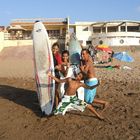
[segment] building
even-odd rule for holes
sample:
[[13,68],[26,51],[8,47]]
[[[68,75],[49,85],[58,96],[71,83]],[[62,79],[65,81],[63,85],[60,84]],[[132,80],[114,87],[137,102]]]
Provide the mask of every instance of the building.
[[[55,42],[58,41],[60,43],[62,51],[64,48],[67,40],[66,38],[69,28],[69,18],[38,18],[36,19],[14,19],[7,28],[7,32],[3,33],[4,38],[3,36],[2,38],[2,34],[0,35],[4,42],[3,45],[3,47],[8,46],[16,46],[17,44],[20,45],[32,45],[32,32],[34,23],[38,20],[39,21],[43,22],[43,23],[45,26],[49,36],[51,45]],[[2,48],[1,46],[0,51]]]
[[[92,38],[93,30],[91,25],[95,22],[75,22],[75,24],[73,26],[74,29],[75,27],[74,31],[76,35],[76,36],[81,44],[81,45],[86,46],[93,44],[92,43]],[[71,29],[71,24],[70,27]]]
[[60,50],[64,50],[67,46],[69,38],[69,35],[74,32],[76,35],[79,41],[84,47],[88,47],[91,45],[96,46],[99,44],[103,44],[111,46],[140,46],[140,21],[133,21],[123,20],[115,21],[93,22],[76,22],[73,24],[69,24],[69,18],[40,18],[34,19],[14,19],[6,29],[2,25],[0,32],[0,51],[5,47],[12,46],[31,45],[33,44],[32,39],[32,34],[33,26],[36,20],[42,21],[45,26],[49,36],[51,45],[55,42],[57,41],[59,42],[61,46]]
[[75,25],[75,32],[77,37],[80,42],[82,42],[83,46],[87,46],[91,44],[94,46],[98,45],[99,44],[105,44],[111,46],[140,46],[140,21],[135,21],[122,20],[118,21],[114,21],[98,22],[76,22]]

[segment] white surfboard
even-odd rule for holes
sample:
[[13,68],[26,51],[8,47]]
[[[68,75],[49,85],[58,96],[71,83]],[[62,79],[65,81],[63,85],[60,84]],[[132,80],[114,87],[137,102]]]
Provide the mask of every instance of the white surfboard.
[[80,58],[81,50],[82,50],[79,42],[75,34],[73,34],[75,33],[71,34],[69,43],[69,47],[70,61],[72,64],[80,65]]
[[[80,44],[75,34],[71,34],[70,39],[69,46],[70,58],[70,62],[74,65],[71,65],[73,71],[73,75],[70,77],[74,77],[74,73],[76,73],[76,74],[80,72],[79,66],[80,64],[80,57],[81,51],[82,49]],[[84,89],[85,88],[81,87],[77,90],[78,94],[78,98],[81,100],[84,100]],[[82,80],[81,82],[83,82]]]
[[33,32],[33,43],[34,61],[35,77],[37,88],[37,92],[40,105],[42,112],[46,114],[46,115],[50,115],[52,112],[54,102],[55,88],[55,83],[53,79],[48,76],[46,72],[51,71],[52,75],[54,75],[54,67],[53,58],[50,45],[47,31],[42,22],[37,21],[34,25]]

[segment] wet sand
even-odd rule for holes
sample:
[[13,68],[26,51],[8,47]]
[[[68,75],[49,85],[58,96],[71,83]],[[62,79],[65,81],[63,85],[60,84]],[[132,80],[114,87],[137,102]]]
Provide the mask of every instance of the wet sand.
[[[136,140],[140,139],[140,82],[140,51],[130,52],[130,54],[134,57],[135,61],[132,63],[127,63],[116,60],[113,61],[113,65],[118,64],[122,66],[126,65],[132,68],[132,70],[114,69],[96,68],[96,73],[97,77],[101,80],[101,85],[97,89],[97,93],[96,98],[100,98],[109,102],[109,107],[101,114],[105,117],[105,121],[101,121],[96,117],[88,110],[81,112],[75,111],[69,112],[64,116],[59,115],[47,117],[48,116],[42,116],[39,106],[36,92],[36,88],[34,78],[34,74],[32,54],[32,46],[24,46],[24,49],[14,48],[14,53],[10,53],[13,51],[10,47],[0,53],[0,96],[0,139],[5,140],[17,140],[21,139],[34,140],[32,139],[49,140],[51,139],[56,140],[79,140],[92,139],[98,140],[102,139],[107,140]],[[102,111],[102,107],[94,104],[96,109],[100,114]]]

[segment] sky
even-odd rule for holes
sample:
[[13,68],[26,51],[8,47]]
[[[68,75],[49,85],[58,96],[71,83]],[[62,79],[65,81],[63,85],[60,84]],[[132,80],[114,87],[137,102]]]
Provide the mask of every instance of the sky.
[[12,20],[13,19],[20,19],[26,18],[24,19],[33,18],[64,18],[69,17],[70,19],[70,23],[73,23],[77,21],[89,21],[93,22],[94,21],[96,22],[101,21],[122,20],[131,20],[140,21],[140,0],[0,0],[0,26],[8,26]]

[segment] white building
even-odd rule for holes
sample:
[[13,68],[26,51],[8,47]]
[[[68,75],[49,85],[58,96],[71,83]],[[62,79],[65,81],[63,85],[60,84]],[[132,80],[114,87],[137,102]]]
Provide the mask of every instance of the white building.
[[83,46],[87,46],[91,43],[94,47],[95,46],[102,43],[111,46],[140,46],[140,21],[134,21],[123,20],[119,21],[115,21],[97,22],[76,22],[75,25],[75,32],[78,39],[82,44]]
[[75,22],[75,33],[78,39],[83,46],[86,46],[91,44],[92,42],[93,27],[91,25],[95,22]]
[[[69,39],[69,34],[67,33],[75,32],[77,37],[79,41],[83,46],[87,47],[92,44],[94,46],[95,46],[102,43],[106,45],[113,46],[140,46],[140,21],[131,21],[125,20],[115,21],[95,22],[75,22],[75,24],[69,24],[69,18],[64,18],[59,19],[40,19],[44,24],[47,28],[48,33],[50,37],[51,43],[52,44],[57,41],[59,41],[62,45],[60,46],[63,46],[62,49],[66,48],[66,45]],[[3,31],[0,31],[0,51],[5,47],[12,46],[31,45],[33,44],[31,36],[31,33],[33,28],[34,20],[38,20],[36,19],[21,19],[19,20],[15,20],[9,25],[13,26],[20,25],[23,33],[23,38],[19,39],[16,39],[16,35],[17,29],[13,28],[9,28],[7,32]],[[13,33],[14,30],[14,35]]]

